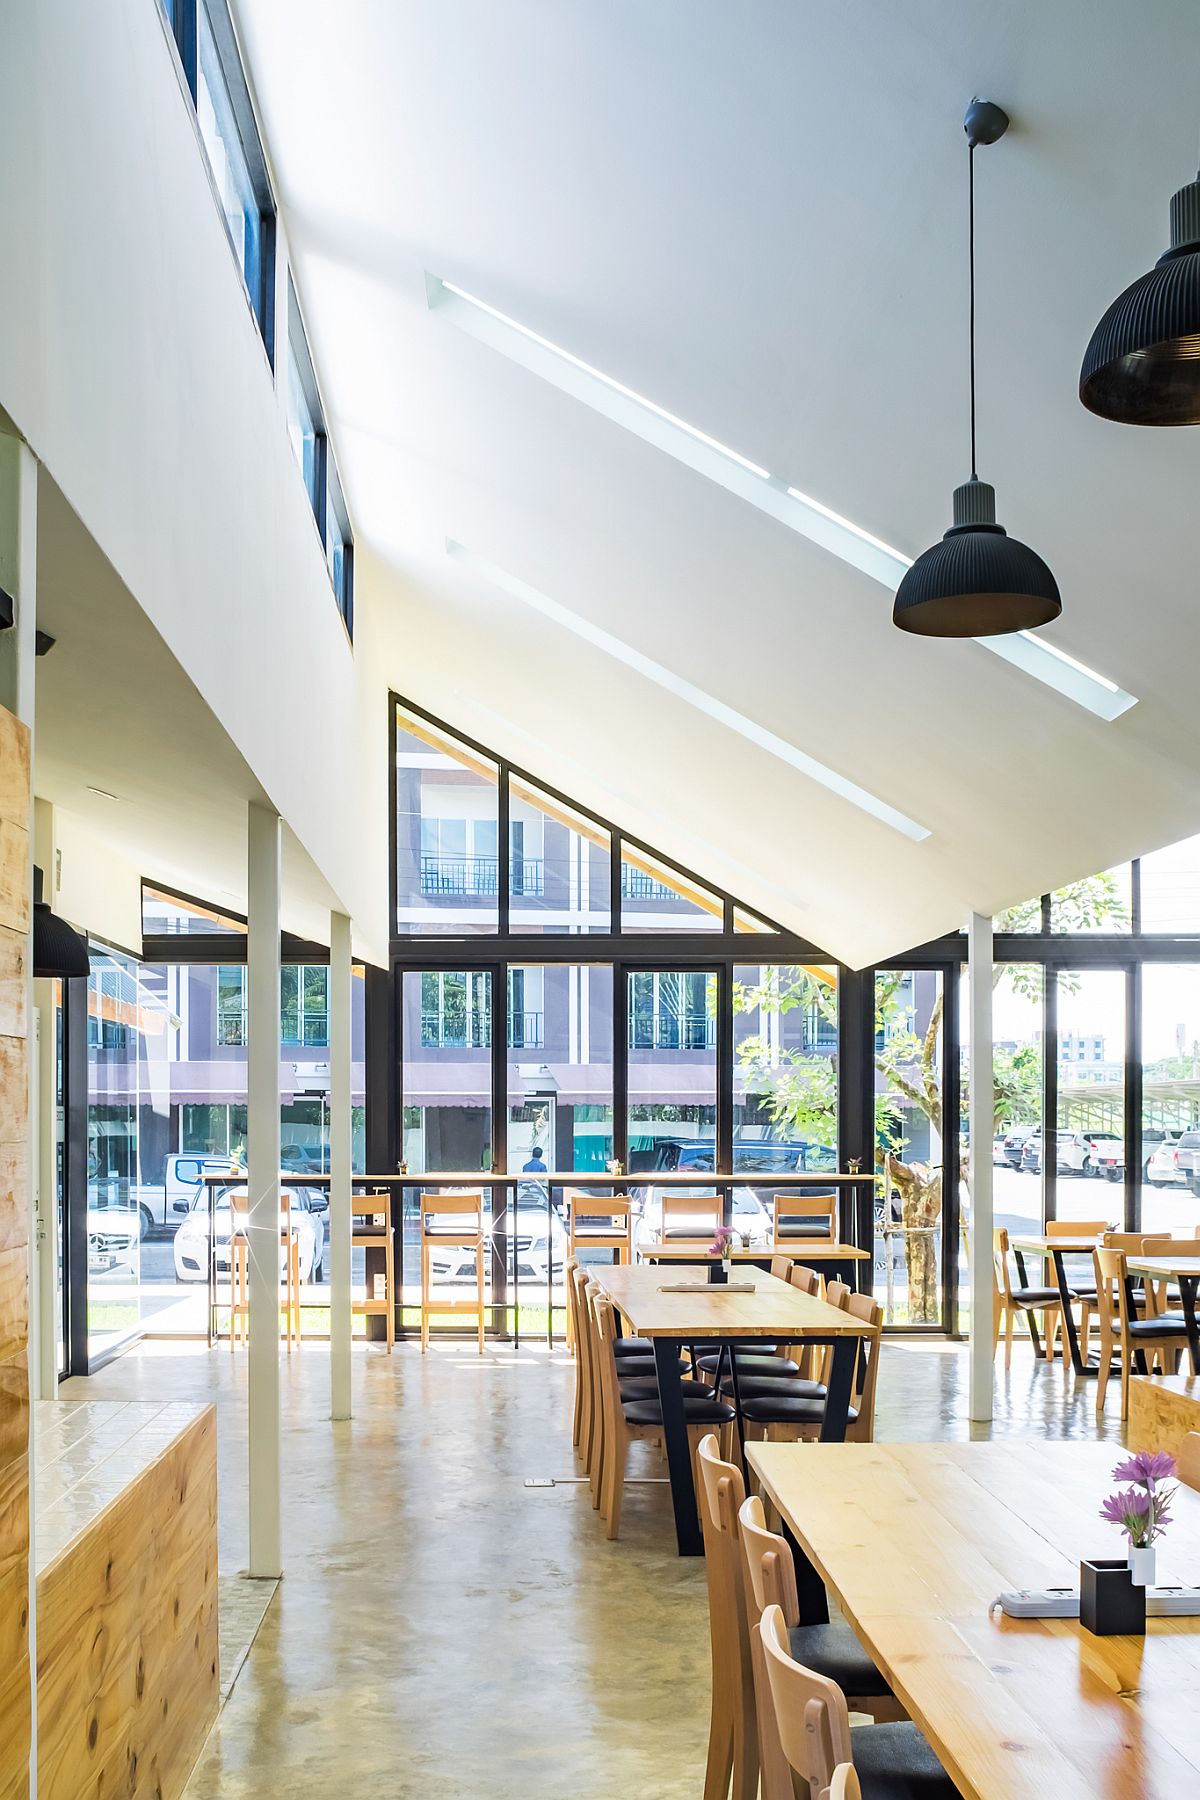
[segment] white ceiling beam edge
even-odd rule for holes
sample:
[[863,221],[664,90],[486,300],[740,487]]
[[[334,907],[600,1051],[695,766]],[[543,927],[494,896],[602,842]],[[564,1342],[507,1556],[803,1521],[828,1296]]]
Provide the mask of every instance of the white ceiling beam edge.
[[785,740],[594,623],[575,613],[519,578],[451,539],[446,540],[446,554],[470,569],[479,578],[505,592],[737,734],[913,842],[922,842],[931,835],[929,829]]
[[[894,592],[913,560],[737,452],[455,284],[425,271],[427,304],[458,328],[811,541]],[[1031,632],[1014,636],[978,638],[973,641],[1103,720],[1112,721],[1137,703],[1134,696]]]

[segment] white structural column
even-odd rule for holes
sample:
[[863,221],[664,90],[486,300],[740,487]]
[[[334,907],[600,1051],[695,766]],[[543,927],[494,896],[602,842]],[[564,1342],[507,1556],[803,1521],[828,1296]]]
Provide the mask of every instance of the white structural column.
[[353,1218],[351,1181],[352,1161],[351,1064],[351,921],[346,915],[336,912],[330,914],[329,1023],[330,1067],[330,1190],[329,1205],[331,1312],[331,1411],[333,1420],[345,1420],[351,1417],[351,1263]]
[[248,1269],[249,1340],[248,1351],[249,1445],[249,1575],[273,1579],[281,1575],[279,1310],[280,1300],[280,954],[281,844],[279,816],[267,806],[251,803],[248,809],[248,953],[247,982],[248,1064]]
[[970,988],[969,1036],[970,1254],[971,1321],[970,1342],[970,1418],[980,1423],[993,1419],[993,1175],[992,1152],[995,1113],[993,1063],[993,924],[992,919],[972,912],[967,927]]

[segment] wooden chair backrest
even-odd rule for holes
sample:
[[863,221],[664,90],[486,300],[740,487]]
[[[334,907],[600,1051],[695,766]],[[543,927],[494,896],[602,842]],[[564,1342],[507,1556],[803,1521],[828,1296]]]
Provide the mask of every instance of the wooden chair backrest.
[[1099,1247],[1093,1251],[1097,1294],[1097,1312],[1100,1319],[1125,1337],[1129,1318],[1126,1283],[1127,1279],[1126,1255],[1122,1249]]
[[775,1605],[781,1608],[789,1629],[801,1623],[793,1555],[787,1541],[767,1528],[762,1500],[757,1496],[749,1496],[739,1508],[738,1521],[742,1550],[747,1614],[752,1623],[757,1621],[767,1606]]
[[1102,1247],[1121,1250],[1128,1254],[1138,1254],[1144,1246],[1143,1234],[1120,1231],[1104,1231]]
[[1012,1305],[1012,1288],[1009,1258],[1010,1243],[1007,1229],[1002,1227],[993,1229],[993,1258],[994,1292],[997,1299],[1008,1305]]
[[790,1193],[777,1193],[773,1197],[776,1242],[795,1240],[806,1243],[832,1243],[837,1241],[838,1200],[836,1194],[806,1193],[802,1188]]
[[622,1222],[627,1226],[631,1216],[631,1201],[628,1195],[612,1195],[596,1196],[584,1190],[566,1190],[564,1198],[570,1210],[569,1214],[573,1229],[586,1230],[586,1221],[593,1220],[601,1224],[608,1222],[614,1225]]
[[686,1226],[690,1237],[709,1240],[723,1221],[723,1202],[719,1193],[690,1194],[675,1192],[664,1188],[662,1192],[661,1217],[664,1242],[668,1233]]
[[1044,1233],[1046,1237],[1102,1238],[1109,1228],[1108,1220],[1092,1220],[1080,1221],[1055,1219],[1045,1221]]
[[860,1783],[853,1764],[846,1762],[838,1765],[834,1772],[834,1777],[829,1789],[821,1795],[821,1800],[862,1800]]
[[845,1310],[871,1326],[871,1335],[862,1339],[857,1365],[855,1405],[859,1416],[847,1429],[847,1438],[852,1441],[873,1442],[877,1383],[882,1343],[883,1308],[867,1295],[851,1293]]
[[[452,1193],[423,1194],[421,1198],[421,1230],[423,1235],[453,1236],[454,1229],[431,1226],[430,1221],[442,1217],[470,1222],[470,1232],[482,1236],[485,1199],[483,1190]],[[468,1227],[463,1225],[463,1236],[468,1235]]]
[[591,1414],[594,1421],[602,1403],[598,1388],[597,1372],[598,1368],[593,1317],[590,1302],[589,1292],[591,1285],[587,1270],[578,1264],[572,1273],[571,1284],[574,1293],[576,1344],[585,1415]]
[[1193,1489],[1200,1490],[1200,1432],[1189,1432],[1183,1437],[1177,1459],[1177,1471],[1181,1482]]
[[837,1307],[842,1310],[846,1309],[847,1303],[852,1291],[849,1286],[835,1278],[826,1283],[826,1299],[828,1303]]
[[611,1301],[596,1288],[590,1286],[587,1297],[591,1314],[598,1385],[602,1398],[606,1422],[609,1429],[615,1431],[622,1418],[621,1403],[614,1345],[616,1336],[616,1315]]
[[1200,1257],[1200,1238],[1174,1238],[1167,1234],[1142,1237],[1140,1249],[1146,1254],[1159,1253],[1173,1257]]
[[810,1793],[817,1794],[831,1785],[837,1765],[853,1761],[848,1711],[844,1695],[834,1681],[792,1660],[786,1624],[781,1608],[771,1605],[764,1612],[757,1627],[763,1649],[777,1730],[783,1751],[795,1775],[808,1784]]
[[741,1470],[721,1459],[717,1437],[711,1432],[700,1440],[697,1457],[700,1479],[700,1501],[709,1610],[713,1692],[723,1689],[738,1710],[752,1719],[754,1706],[751,1649],[739,1566],[738,1511],[746,1496]]
[[792,1264],[789,1278],[790,1284],[802,1292],[812,1295],[820,1294],[821,1277],[817,1272],[798,1263]]
[[564,1277],[565,1307],[568,1331],[568,1337],[574,1341],[578,1341],[578,1328],[577,1321],[578,1313],[575,1274],[580,1265],[577,1258],[569,1255],[564,1264]]
[[771,1258],[769,1271],[774,1277],[785,1281],[790,1280],[794,1266],[792,1259],[785,1255],[776,1255]]

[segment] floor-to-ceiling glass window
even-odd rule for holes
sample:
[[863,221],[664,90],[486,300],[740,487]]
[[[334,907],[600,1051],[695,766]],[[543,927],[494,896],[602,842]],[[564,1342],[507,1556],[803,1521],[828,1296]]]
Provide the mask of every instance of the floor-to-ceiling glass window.
[[[822,964],[790,965],[745,963],[733,967],[733,1172],[763,1174],[763,1184],[734,1191],[735,1222],[742,1226],[754,1208],[761,1207],[763,1231],[773,1229],[776,1195],[768,1176],[775,1172],[829,1172],[837,1167],[838,1095],[838,989],[836,966]],[[794,1203],[785,1209],[796,1215],[804,1210]],[[813,1188],[814,1195],[832,1194],[832,1189]]]
[[1103,1222],[1118,1230],[1124,1225],[1126,975],[1122,968],[1059,969],[1056,976],[1057,1117],[1054,1143],[1048,1131],[1043,1134],[1040,1158],[1048,1183],[1053,1178],[1054,1212],[1059,1221]]
[[715,1168],[717,1104],[717,974],[707,969],[643,969],[626,971],[626,1025],[628,1100],[627,1123],[629,1173],[633,1178],[639,1235],[657,1236],[661,1221],[661,1191],[653,1187],[654,1172],[671,1170],[696,1171],[698,1192],[712,1191],[704,1176]]
[[499,790],[497,765],[416,715],[396,709],[395,808],[396,932],[401,935],[424,934],[463,935],[497,931],[499,912]]
[[877,1160],[883,1179],[876,1209],[875,1288],[889,1325],[939,1326],[943,1310],[942,1253],[945,1118],[944,1049],[944,978],[940,970],[879,969],[875,977],[874,1089]]
[[1141,970],[1142,1123],[1139,1192],[1141,1227],[1148,1233],[1200,1235],[1200,965],[1147,963]]

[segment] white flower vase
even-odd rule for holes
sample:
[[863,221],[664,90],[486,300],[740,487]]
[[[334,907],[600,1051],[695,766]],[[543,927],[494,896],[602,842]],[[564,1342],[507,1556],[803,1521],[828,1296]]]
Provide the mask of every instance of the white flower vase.
[[1137,1546],[1131,1545],[1128,1551],[1128,1564],[1133,1585],[1144,1588],[1153,1586],[1155,1578],[1156,1552],[1154,1546]]
[[729,1281],[732,1265],[732,1258],[727,1255],[722,1258],[722,1266],[724,1273],[724,1278],[727,1283]]

